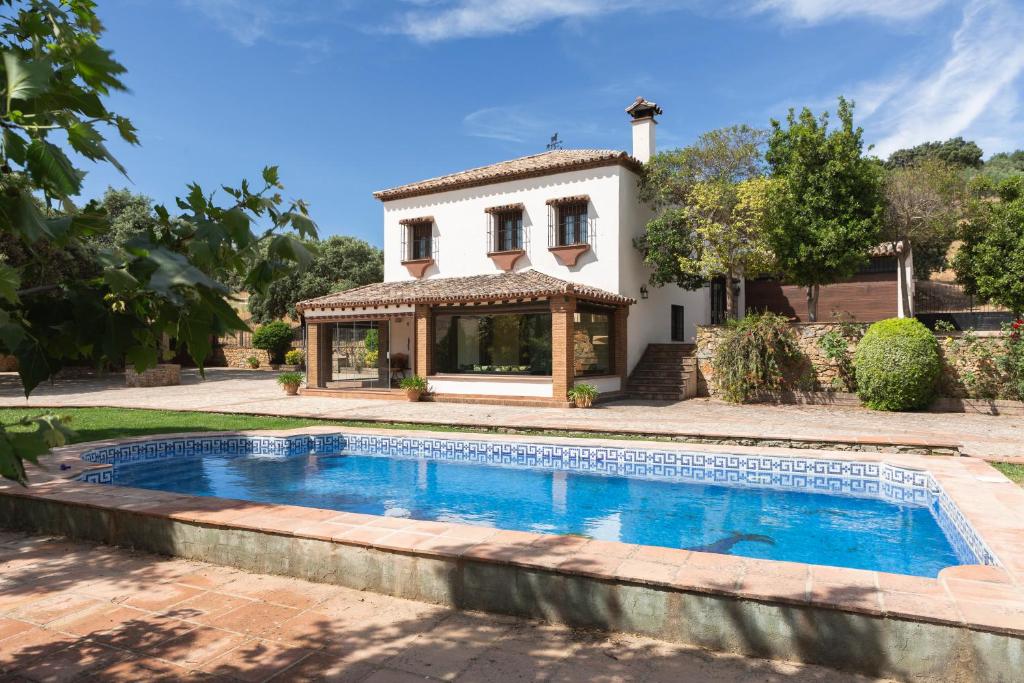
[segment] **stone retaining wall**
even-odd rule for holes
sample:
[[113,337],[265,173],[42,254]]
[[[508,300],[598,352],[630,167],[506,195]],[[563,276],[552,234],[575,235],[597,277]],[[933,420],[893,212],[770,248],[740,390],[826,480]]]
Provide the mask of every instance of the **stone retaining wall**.
[[125,369],[125,385],[131,387],[150,387],[179,385],[181,365],[176,364],[160,364],[153,368],[150,368],[139,374],[131,365]]
[[[991,359],[1005,349],[1005,339],[1001,333],[980,333],[954,333],[937,335],[943,363],[943,371],[939,381],[939,394],[943,397],[992,401],[1003,398],[1003,412],[1013,408],[1004,399],[1012,399],[1009,379]],[[768,394],[765,398],[770,400],[772,396],[781,396],[782,402],[795,402],[786,399],[786,395],[811,395],[817,392],[835,392],[837,397],[852,387],[846,386],[841,363],[827,357],[821,346],[821,339],[831,332],[837,332],[847,340],[848,355],[851,360],[867,324],[826,322],[793,324],[793,330],[797,345],[805,358],[807,367],[801,369],[795,384],[782,394]],[[698,326],[697,338],[698,391],[701,396],[719,397],[714,384],[714,359],[726,328],[719,326]],[[847,401],[823,401],[822,395],[804,402],[824,402],[843,403]],[[1020,401],[1008,401],[1019,405]]]
[[249,369],[248,358],[255,357],[259,359],[261,368],[269,367],[270,363],[269,353],[265,350],[248,347],[242,347],[235,345],[226,345],[221,347],[217,355],[222,357],[223,361],[225,367]]

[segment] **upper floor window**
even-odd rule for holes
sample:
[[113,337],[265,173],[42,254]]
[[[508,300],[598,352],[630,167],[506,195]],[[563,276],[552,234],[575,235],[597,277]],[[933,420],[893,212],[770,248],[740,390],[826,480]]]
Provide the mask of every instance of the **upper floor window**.
[[433,258],[433,219],[429,218],[407,219],[401,221],[403,228],[403,261],[425,260]]
[[589,217],[589,198],[584,196],[577,196],[558,199],[549,201],[549,247],[557,247],[590,244],[592,237],[591,223]]
[[489,229],[488,252],[505,252],[522,250],[524,242],[523,231],[523,204],[513,204],[485,209],[489,217]]

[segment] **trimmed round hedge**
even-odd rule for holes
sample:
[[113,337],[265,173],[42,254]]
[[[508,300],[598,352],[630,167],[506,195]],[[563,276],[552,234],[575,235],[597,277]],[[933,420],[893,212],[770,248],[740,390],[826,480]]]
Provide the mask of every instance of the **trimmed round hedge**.
[[854,356],[854,364],[858,395],[866,405],[872,409],[894,411],[921,409],[927,407],[934,399],[941,366],[938,343],[933,333],[915,318],[894,318],[877,322],[870,326],[858,346]]

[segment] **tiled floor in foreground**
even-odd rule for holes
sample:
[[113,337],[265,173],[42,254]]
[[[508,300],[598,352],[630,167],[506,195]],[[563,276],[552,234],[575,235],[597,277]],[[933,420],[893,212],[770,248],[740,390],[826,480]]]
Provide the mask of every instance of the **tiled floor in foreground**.
[[533,622],[455,610],[331,586],[134,553],[107,547],[0,531],[0,680],[62,681],[67,680],[342,680],[382,682],[427,680],[496,681],[843,681],[866,680],[815,667],[713,654],[639,637],[582,632]]

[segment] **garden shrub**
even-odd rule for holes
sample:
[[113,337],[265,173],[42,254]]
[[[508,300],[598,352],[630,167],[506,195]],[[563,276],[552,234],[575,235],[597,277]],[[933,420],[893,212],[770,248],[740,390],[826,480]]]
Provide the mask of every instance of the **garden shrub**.
[[299,349],[295,349],[288,351],[285,355],[285,365],[303,366],[305,361],[305,355],[303,351]]
[[1008,376],[1009,392],[1011,398],[1024,401],[1024,319],[1017,319],[1005,327],[1006,337],[1006,352],[999,360],[999,364]]
[[800,364],[803,355],[798,346],[789,321],[784,316],[768,313],[749,315],[740,320],[727,323],[725,332],[714,357],[714,382],[725,400],[737,403],[744,402],[760,392],[782,389],[786,381],[787,373]]
[[877,322],[871,325],[858,346],[854,359],[854,365],[858,394],[864,403],[872,409],[894,411],[920,409],[928,406],[935,397],[942,365],[937,341],[933,333],[919,321],[909,318],[894,318]]
[[255,348],[267,350],[271,363],[278,364],[284,362],[284,355],[291,347],[293,333],[291,326],[282,321],[274,321],[257,328],[253,334],[252,343]]

